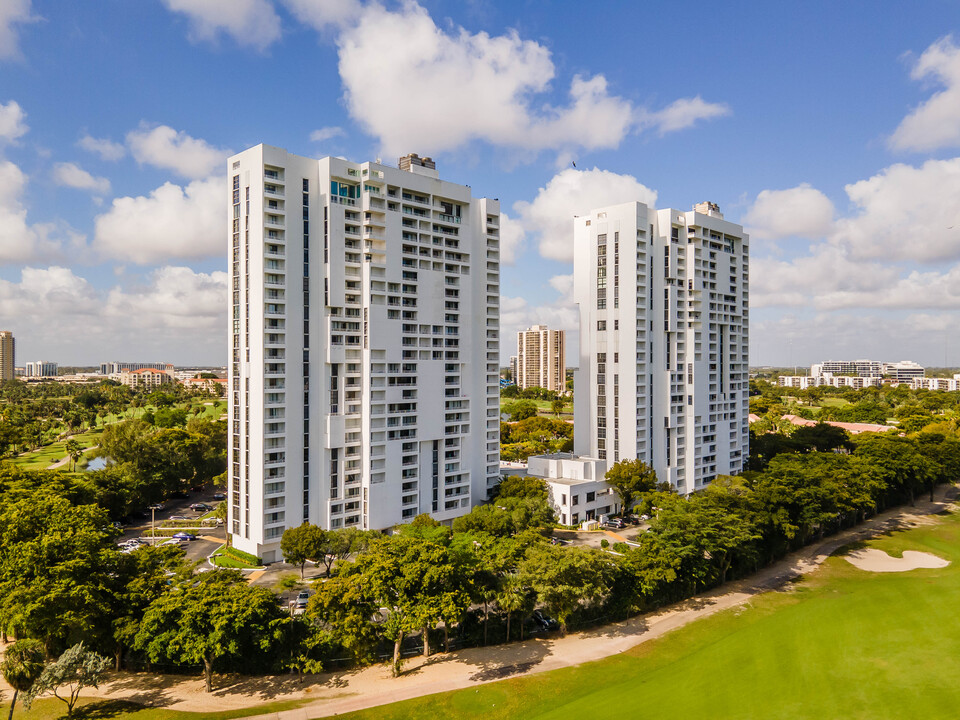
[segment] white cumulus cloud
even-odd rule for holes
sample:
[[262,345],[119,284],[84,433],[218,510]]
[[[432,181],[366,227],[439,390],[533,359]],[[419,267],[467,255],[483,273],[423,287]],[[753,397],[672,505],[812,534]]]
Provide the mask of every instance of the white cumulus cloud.
[[0,161],[0,263],[20,263],[58,258],[67,250],[80,250],[84,245],[85,237],[73,229],[66,222],[28,223],[27,210],[21,199],[27,183],[27,178],[17,165],[9,161]]
[[309,139],[314,142],[322,142],[337,137],[341,137],[346,134],[341,127],[334,126],[330,126],[315,130],[310,134]]
[[239,44],[264,50],[281,37],[281,24],[272,4],[267,0],[162,0],[169,10],[187,15],[190,25],[189,37],[193,41],[214,41],[223,33],[230,35]]
[[575,215],[584,214],[597,207],[635,201],[644,203],[652,208],[656,204],[657,193],[644,185],[632,176],[619,174],[596,168],[589,170],[580,170],[569,168],[555,175],[538,193],[533,201],[515,203],[514,209],[518,214],[524,230],[529,234],[539,234],[539,252],[543,257],[568,262],[573,260],[573,219]]
[[833,203],[822,193],[808,184],[804,183],[796,187],[784,190],[765,190],[759,193],[756,199],[741,220],[751,237],[762,239],[775,239],[789,237],[796,237],[812,239],[824,237],[831,230],[834,211]]
[[127,142],[134,158],[141,164],[149,164],[159,168],[171,170],[185,178],[194,179],[205,178],[215,171],[222,170],[224,162],[231,151],[210,146],[206,141],[199,139],[165,125],[151,127],[143,126],[127,135]]
[[101,257],[121,262],[128,261],[140,264],[161,264],[172,258],[197,259],[223,255],[225,246],[225,179],[215,176],[204,180],[197,180],[183,187],[168,182],[145,196],[115,198],[109,210],[95,219],[95,233],[93,247]]
[[31,0],[3,0],[0,4],[0,58],[14,58],[19,56],[18,34],[15,25],[33,21],[35,19],[31,14]]
[[901,164],[892,165],[871,178],[846,185],[845,191],[858,212],[837,221],[830,239],[834,244],[846,248],[852,257],[858,259],[910,260],[928,262],[960,259],[960,157],[947,160],[930,160],[918,167]]
[[185,267],[162,267],[145,276],[123,275],[124,284],[102,289],[65,266],[25,267],[18,280],[0,280],[0,326],[13,330],[18,340],[18,354],[55,359],[63,363],[92,364],[106,360],[136,358],[191,364],[222,364],[225,354],[223,330],[226,326],[227,275],[223,272],[201,273]]
[[123,144],[114,142],[108,139],[95,138],[86,133],[76,144],[82,149],[97,155],[103,160],[108,161],[117,161],[126,155],[126,148]]
[[661,135],[685,129],[691,127],[701,120],[707,120],[728,115],[731,111],[728,105],[721,103],[711,103],[704,100],[698,95],[692,98],[682,98],[675,101],[662,110],[653,112],[647,111],[639,111],[639,123],[641,127],[651,126],[656,128]]
[[154,328],[188,329],[193,331],[208,330],[215,331],[218,342],[226,327],[226,312],[228,277],[226,272],[198,273],[187,267],[164,266],[151,273],[146,287],[122,288],[112,288],[108,294],[104,314],[106,318],[142,318],[145,324]]
[[[644,122],[638,109],[629,101],[612,93],[604,76],[575,76],[570,82],[565,103],[555,107],[543,98],[557,77],[549,49],[535,41],[522,39],[514,30],[498,36],[458,28],[447,31],[439,27],[423,7],[409,0],[394,12],[376,3],[342,3],[356,14],[352,25],[343,14],[324,9],[307,11],[304,0],[291,3],[302,18],[320,17],[313,24],[338,25],[339,68],[349,114],[369,132],[379,138],[386,155],[397,155],[414,150],[425,154],[453,150],[475,140],[511,149],[528,157],[547,149],[566,155],[576,149],[590,150],[617,147],[626,135]],[[664,129],[678,129],[694,115],[717,114],[698,99],[703,107],[668,110],[659,123]]]
[[10,142],[14,141],[25,134],[29,128],[24,122],[26,115],[20,105],[15,101],[12,100],[5,104],[0,104],[0,142]]
[[356,21],[362,10],[362,6],[359,0],[283,0],[284,4],[299,21],[309,25],[321,31],[331,28],[339,28],[347,26]]
[[897,150],[920,151],[932,151],[940,148],[960,146],[960,49],[955,45],[951,36],[947,36],[932,44],[918,59],[911,71],[911,77],[916,80],[933,79],[945,89],[936,93],[906,116],[889,139],[890,146]]
[[59,185],[79,189],[88,190],[101,195],[109,193],[110,189],[110,182],[107,178],[94,176],[73,163],[56,163],[53,172],[54,181]]

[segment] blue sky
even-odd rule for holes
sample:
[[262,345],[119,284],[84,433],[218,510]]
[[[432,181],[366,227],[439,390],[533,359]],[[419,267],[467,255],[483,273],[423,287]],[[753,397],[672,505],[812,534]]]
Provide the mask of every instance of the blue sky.
[[225,266],[222,222],[223,157],[262,141],[308,156],[341,155],[359,161],[411,152],[435,156],[442,178],[471,185],[475,194],[498,197],[507,216],[502,274],[504,357],[512,353],[511,332],[537,322],[577,329],[570,298],[571,215],[596,205],[638,199],[684,210],[707,198],[751,232],[751,364],[804,364],[828,358],[913,359],[929,365],[960,365],[960,340],[954,338],[960,307],[960,71],[960,5],[950,2],[663,3],[449,0],[377,4],[363,0],[0,0],[0,328],[15,331],[19,364],[36,358],[87,365],[110,359],[221,365],[225,361]]

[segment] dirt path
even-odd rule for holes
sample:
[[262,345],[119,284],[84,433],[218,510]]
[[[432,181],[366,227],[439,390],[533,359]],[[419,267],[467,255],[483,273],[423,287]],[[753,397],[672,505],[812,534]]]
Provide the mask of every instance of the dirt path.
[[315,700],[299,710],[254,716],[260,720],[301,720],[319,718],[426,695],[469,687],[518,675],[544,672],[609,657],[699,619],[745,603],[756,595],[782,586],[798,576],[816,569],[830,555],[844,545],[898,529],[936,521],[929,516],[944,509],[957,498],[957,488],[950,486],[938,490],[936,502],[918,501],[916,507],[903,507],[883,513],[853,529],[847,530],[793,554],[753,576],[648,615],[561,638],[547,638],[431,656],[425,663],[421,657],[409,661],[401,678],[391,678],[388,666],[383,665],[311,677],[302,685],[290,676],[215,678],[215,693],[205,694],[201,677],[159,676],[144,674],[125,674],[90,696],[128,699],[145,704],[179,710],[202,712],[246,708],[270,701],[306,699]]

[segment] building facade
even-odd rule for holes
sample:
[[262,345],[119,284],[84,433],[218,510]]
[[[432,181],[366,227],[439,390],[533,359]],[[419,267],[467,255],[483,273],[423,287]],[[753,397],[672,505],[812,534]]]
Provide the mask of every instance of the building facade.
[[54,362],[44,361],[36,361],[25,363],[25,376],[34,378],[43,377],[56,377],[58,373],[58,364]]
[[653,210],[638,201],[595,210],[574,220],[574,297],[579,306],[580,326],[579,368],[575,373],[575,453],[605,460],[608,467],[619,460],[639,458],[654,468],[660,481],[668,481],[681,493],[688,494],[703,487],[719,474],[738,474],[745,466],[748,453],[748,357],[749,241],[741,226],[725,221],[716,204],[700,203],[693,211]]
[[448,522],[484,499],[499,477],[499,202],[472,197],[469,187],[440,180],[432,160],[411,155],[401,159],[401,170],[377,162],[355,163],[337,158],[309,159],[261,144],[227,160],[231,293],[229,311],[229,529],[235,546],[268,562],[280,559],[279,542],[284,530],[307,521],[325,528],[385,529],[424,513]]
[[516,373],[515,384],[521,389],[533,387],[541,387],[556,393],[565,392],[565,338],[563,330],[550,330],[544,325],[536,325],[526,330],[518,331],[517,336],[518,353],[516,357]]
[[11,331],[0,331],[0,382],[9,380],[13,380],[16,376],[15,363],[15,340]]
[[125,371],[130,371],[144,369],[150,369],[165,370],[169,364],[164,362],[154,363],[124,363],[114,362],[100,363],[100,375],[117,375]]
[[163,385],[174,383],[173,365],[167,365],[164,369],[148,368],[143,368],[132,370],[124,370],[110,377],[117,380],[122,384],[130,387],[139,388],[157,388]]
[[835,376],[850,376],[870,378],[883,376],[883,362],[865,360],[842,361],[828,360],[811,366],[810,376],[821,376],[827,374]]

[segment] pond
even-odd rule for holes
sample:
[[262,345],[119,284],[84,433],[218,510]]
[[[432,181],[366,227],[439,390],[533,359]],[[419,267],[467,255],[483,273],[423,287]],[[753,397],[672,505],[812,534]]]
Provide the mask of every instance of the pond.
[[97,457],[89,460],[86,466],[86,471],[92,471],[101,470],[105,468],[108,463],[106,458],[102,457]]

